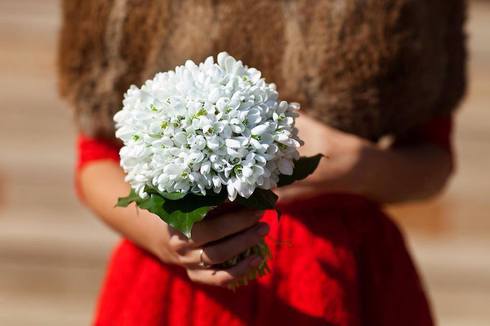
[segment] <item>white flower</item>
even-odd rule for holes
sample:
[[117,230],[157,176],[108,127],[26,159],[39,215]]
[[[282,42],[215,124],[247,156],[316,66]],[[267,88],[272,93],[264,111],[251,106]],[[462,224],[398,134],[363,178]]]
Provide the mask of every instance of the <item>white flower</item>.
[[257,69],[249,68],[223,51],[217,58],[216,64],[211,56],[198,65],[190,61],[172,71],[157,74],[140,88],[132,85],[124,96],[123,107],[114,117],[116,124],[116,136],[125,143],[120,152],[122,167],[127,174],[126,179],[141,197],[146,197],[145,187],[149,186],[164,192],[190,192],[204,195],[210,190],[218,193],[225,188],[231,201],[238,195],[248,198],[256,188],[270,189],[276,186],[280,174],[292,174],[294,166],[293,160],[299,157],[298,149],[301,143],[294,125],[299,104],[279,100],[275,85],[266,83]]

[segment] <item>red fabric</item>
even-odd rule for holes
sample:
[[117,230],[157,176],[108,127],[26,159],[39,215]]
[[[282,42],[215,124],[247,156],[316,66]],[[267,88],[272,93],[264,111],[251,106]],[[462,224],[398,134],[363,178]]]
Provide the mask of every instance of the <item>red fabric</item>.
[[96,139],[88,137],[83,135],[79,135],[77,142],[78,155],[77,166],[77,170],[81,169],[83,166],[92,161],[103,160],[113,160],[119,162],[119,151],[117,146],[112,142],[105,140]]
[[451,151],[451,136],[453,127],[453,123],[451,117],[447,116],[443,116],[432,120],[417,130],[421,138],[429,141],[440,146],[448,151]]
[[94,161],[103,160],[109,160],[119,162],[119,151],[117,146],[113,143],[109,141],[91,138],[83,135],[79,135],[77,139],[77,152],[78,156],[77,161],[75,179],[75,186],[78,197],[83,200],[83,196],[82,192],[80,188],[79,177],[79,170],[87,164]]
[[[271,273],[246,287],[239,288],[236,293],[225,289],[200,285],[189,281],[183,269],[163,264],[150,254],[127,240],[122,241],[113,254],[98,305],[94,325],[194,325],[198,326],[223,325],[374,325],[423,326],[433,324],[429,306],[415,268],[408,253],[402,236],[396,225],[381,210],[379,206],[361,197],[352,195],[330,194],[288,205],[280,204],[282,215],[279,224],[274,211],[267,212],[263,219],[271,225],[271,233],[266,239],[272,251]],[[118,160],[117,148],[107,143],[83,137],[79,138],[79,169],[92,160],[104,159]],[[449,148],[450,119],[430,125],[430,129],[420,129],[419,134],[444,147]]]

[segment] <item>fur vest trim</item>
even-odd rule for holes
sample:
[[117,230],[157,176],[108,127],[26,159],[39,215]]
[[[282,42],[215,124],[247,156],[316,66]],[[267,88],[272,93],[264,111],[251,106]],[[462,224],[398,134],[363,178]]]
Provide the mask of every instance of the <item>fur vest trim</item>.
[[267,81],[277,83],[279,94],[286,100],[300,102],[305,112],[336,128],[373,140],[387,134],[400,135],[435,116],[451,113],[462,97],[465,89],[465,65],[466,57],[464,28],[465,0],[212,0],[63,0],[63,21],[59,50],[60,93],[74,106],[76,120],[81,132],[94,137],[114,138],[113,114],[121,107],[122,95],[131,84],[139,85],[157,72],[171,69],[187,60],[202,61],[205,57],[225,51],[262,71]]

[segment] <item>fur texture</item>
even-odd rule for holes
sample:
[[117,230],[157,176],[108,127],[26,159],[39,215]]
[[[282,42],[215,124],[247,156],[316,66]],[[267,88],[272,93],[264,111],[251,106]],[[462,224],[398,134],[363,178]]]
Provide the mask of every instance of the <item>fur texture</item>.
[[465,0],[215,0],[63,0],[63,23],[59,52],[60,92],[75,106],[76,120],[82,133],[96,137],[113,138],[113,113],[120,109],[123,92],[132,84],[139,85],[158,71],[169,70],[189,59],[200,61],[223,50],[261,70],[267,80],[275,82],[281,95],[290,101],[300,102],[305,111],[331,126],[374,140],[386,134],[400,135],[435,116],[449,113],[456,107],[465,90],[465,64],[466,58],[464,28]]

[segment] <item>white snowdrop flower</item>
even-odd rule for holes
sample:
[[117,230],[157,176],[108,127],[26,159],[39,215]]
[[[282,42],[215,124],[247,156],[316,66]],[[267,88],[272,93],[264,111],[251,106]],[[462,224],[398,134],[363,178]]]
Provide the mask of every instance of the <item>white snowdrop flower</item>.
[[124,144],[120,151],[121,165],[126,173],[126,180],[143,199],[147,196],[146,187],[151,187],[163,192],[177,192],[204,195],[209,191],[216,193],[226,190],[229,200],[233,201],[238,196],[249,198],[257,188],[268,189],[276,187],[280,174],[292,175],[295,160],[299,158],[298,149],[302,144],[295,126],[295,119],[298,115],[299,104],[279,100],[275,84],[266,83],[257,69],[248,67],[225,52],[218,54],[216,63],[211,56],[198,65],[189,60],[172,71],[158,73],[141,87],[131,86],[125,94],[122,109],[115,114],[116,135]]

